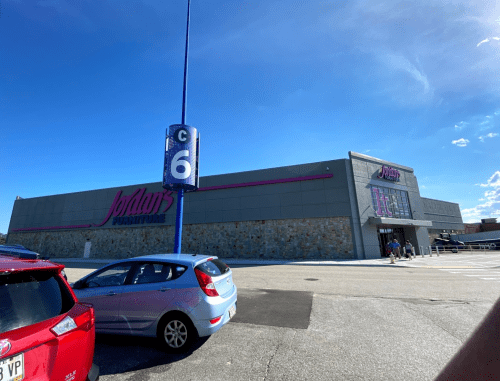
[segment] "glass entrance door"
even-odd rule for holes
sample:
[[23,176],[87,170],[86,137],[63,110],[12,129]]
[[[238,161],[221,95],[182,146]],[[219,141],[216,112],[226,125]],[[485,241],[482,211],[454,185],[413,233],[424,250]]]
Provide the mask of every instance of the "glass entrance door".
[[397,239],[402,247],[405,241],[404,228],[396,227],[390,227],[378,227],[377,229],[380,249],[382,257],[386,257],[389,255],[386,248],[387,244],[393,241],[393,239]]

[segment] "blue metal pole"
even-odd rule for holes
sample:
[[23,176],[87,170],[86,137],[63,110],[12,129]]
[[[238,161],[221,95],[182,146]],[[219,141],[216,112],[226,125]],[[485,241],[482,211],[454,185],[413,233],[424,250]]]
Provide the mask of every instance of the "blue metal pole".
[[178,197],[177,201],[176,220],[175,244],[174,248],[174,252],[178,254],[182,253],[181,252],[182,230],[183,207],[183,203],[184,191],[185,190],[181,189],[177,192],[177,197]]
[[187,23],[186,35],[185,54],[184,76],[183,89],[182,113],[182,124],[185,124],[186,105],[187,91],[187,81],[188,59],[188,54],[189,36],[189,32],[190,10],[190,0],[188,0]]
[[[180,189],[177,193],[176,225],[175,236],[174,253],[181,254],[182,236],[183,212],[183,204],[184,190]],[[182,110],[182,124],[185,124],[186,109],[187,87],[187,80],[188,58],[189,34],[190,8],[190,0],[188,0],[187,20],[186,37],[185,54],[184,77],[183,89]]]

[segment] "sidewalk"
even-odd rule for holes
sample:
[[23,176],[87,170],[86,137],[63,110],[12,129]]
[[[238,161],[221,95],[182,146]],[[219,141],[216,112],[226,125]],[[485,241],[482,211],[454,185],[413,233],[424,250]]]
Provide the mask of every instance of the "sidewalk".
[[[475,252],[465,251],[457,253],[448,252],[440,253],[438,257],[434,252],[431,258],[429,255],[421,256],[417,256],[411,261],[404,257],[400,260],[396,259],[394,264],[390,264],[390,258],[365,259],[351,260],[347,259],[343,260],[273,260],[261,260],[221,258],[226,264],[234,266],[254,266],[277,265],[297,265],[320,266],[381,266],[404,267],[413,267],[421,265],[425,265],[425,262],[431,260],[432,262],[437,259],[452,258],[459,259],[463,255],[471,255],[500,254],[497,250],[492,251],[483,251]],[[67,258],[50,258],[51,261],[66,264],[69,268],[73,263],[73,267],[80,267],[99,268],[109,263],[116,261],[115,259],[101,259]]]
[[[331,266],[405,266],[409,260],[405,258],[401,260],[396,260],[396,264],[390,264],[390,259],[387,258],[356,260],[305,260],[301,261],[287,260],[256,260],[234,259],[229,258],[225,259],[222,258],[225,263],[231,266],[239,266],[286,265]],[[94,259],[72,258],[50,258],[50,261],[61,263],[70,267],[71,264],[80,265],[87,265],[90,267],[94,267],[98,265],[103,266],[106,264],[116,261],[112,259]]]

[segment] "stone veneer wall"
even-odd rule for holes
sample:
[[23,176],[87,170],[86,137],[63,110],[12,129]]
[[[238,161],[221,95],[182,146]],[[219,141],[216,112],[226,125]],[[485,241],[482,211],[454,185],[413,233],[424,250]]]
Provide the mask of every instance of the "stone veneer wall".
[[[183,253],[200,253],[208,255],[216,255],[222,258],[255,259],[349,259],[354,257],[350,217],[331,217],[324,218],[270,220],[184,225],[182,247]],[[52,231],[17,233],[10,233],[9,244],[21,244],[42,255],[54,258],[82,258],[85,244],[89,239],[92,243],[90,258],[117,259],[157,253],[172,253],[174,244],[174,226],[154,226],[137,228],[87,229],[56,232]]]

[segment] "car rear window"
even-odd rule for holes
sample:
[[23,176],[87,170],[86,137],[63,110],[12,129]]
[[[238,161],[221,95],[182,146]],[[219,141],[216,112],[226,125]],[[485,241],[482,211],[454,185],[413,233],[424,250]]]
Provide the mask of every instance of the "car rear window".
[[223,274],[230,270],[229,269],[229,268],[225,263],[218,259],[214,259],[207,261],[200,264],[196,266],[197,269],[201,271],[210,276],[218,276]]
[[31,271],[6,275],[0,274],[0,333],[28,326],[51,318],[67,312],[72,308],[75,303],[69,291],[64,283],[54,271]]

